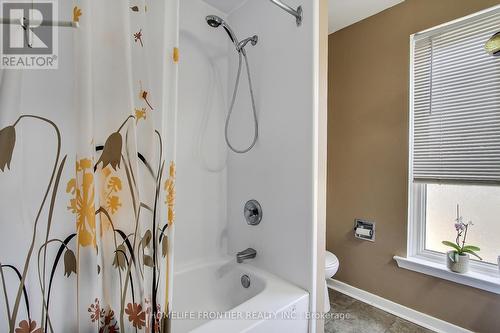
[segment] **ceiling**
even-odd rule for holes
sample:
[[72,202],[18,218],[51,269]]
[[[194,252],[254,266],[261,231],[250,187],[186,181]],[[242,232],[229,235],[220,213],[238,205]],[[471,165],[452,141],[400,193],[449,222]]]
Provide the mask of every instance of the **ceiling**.
[[332,33],[380,12],[404,1],[405,0],[329,0],[329,33]]
[[[384,10],[404,1],[405,0],[329,0],[329,33],[332,33]],[[207,3],[225,13],[229,13],[245,1],[246,0],[203,0]],[[293,7],[305,0],[281,0],[285,3],[287,3]],[[259,1],[268,1],[270,0],[257,0]]]

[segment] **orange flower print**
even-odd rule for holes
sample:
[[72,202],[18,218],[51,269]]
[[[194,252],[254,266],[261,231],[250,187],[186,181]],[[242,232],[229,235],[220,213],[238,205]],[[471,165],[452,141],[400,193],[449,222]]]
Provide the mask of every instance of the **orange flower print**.
[[136,123],[137,123],[142,119],[146,119],[146,108],[136,108],[135,111]]
[[98,333],[118,333],[119,331],[118,323],[115,318],[115,314],[113,310],[108,307],[107,310],[101,308],[100,303],[98,298],[96,298],[95,303],[90,305],[88,311],[90,314],[90,318],[93,323],[97,323],[98,327]]
[[74,195],[74,198],[70,200],[70,204],[68,207],[77,217],[78,243],[84,247],[92,245],[96,246],[95,231],[95,216],[94,193],[94,177],[92,167],[92,160],[85,158],[80,160],[76,164],[76,169],[77,177],[69,181],[67,185],[66,192]]
[[[118,329],[117,324],[112,325],[114,326],[108,326],[107,329],[108,330],[105,332],[109,333],[118,333],[119,331],[119,327]],[[102,332],[103,333],[106,331],[102,330]],[[99,332],[100,333],[101,333],[101,331]]]
[[176,62],[176,65],[179,61],[179,56],[180,58],[179,52],[179,48],[175,47],[174,46],[173,53],[173,60],[175,64]]
[[79,7],[75,6],[73,9],[73,22],[79,22],[80,20],[81,14],[82,16],[82,11]]
[[122,187],[122,183],[120,178],[118,177],[111,177],[109,181],[107,186],[109,190],[115,191],[121,191]]
[[145,321],[146,314],[143,310],[141,304],[133,303],[135,304],[129,303],[128,304],[126,310],[125,308],[125,313],[129,316],[129,320],[135,328],[140,329],[146,324]]
[[82,171],[86,169],[88,169],[92,167],[92,160],[88,158],[84,158],[78,161],[77,160],[76,167],[77,171]]
[[114,311],[110,309],[107,311],[103,311],[101,317],[101,325],[102,325],[99,330],[99,333],[117,333],[119,332],[118,323],[114,316]]
[[148,106],[151,110],[154,110],[153,106],[151,104],[148,99],[148,95],[149,95],[148,91],[144,90],[142,86],[142,81],[139,81],[140,88],[139,97],[139,98],[144,100],[144,101]]
[[173,224],[175,219],[175,209],[174,211],[175,203],[175,195],[176,197],[175,188],[175,163],[172,161],[170,164],[169,173],[169,177],[165,183],[164,188],[167,194],[165,203],[167,204],[167,220],[169,226]]
[[[101,194],[100,195],[101,201],[100,205],[103,207],[106,207],[107,212],[112,215],[116,213],[122,206],[122,203],[120,197],[120,193],[123,187],[121,178],[114,173],[112,169],[108,166],[102,170]],[[111,223],[106,216],[101,216],[101,225],[102,228],[106,228],[111,227]]]
[[95,302],[95,303],[90,305],[88,309],[89,314],[90,312],[90,317],[93,323],[94,322],[99,321],[100,316],[101,314],[101,310],[99,301],[96,297]]
[[110,209],[112,214],[116,213],[116,212],[122,205],[118,196],[112,196],[107,199],[107,205],[109,209]]
[[15,333],[43,333],[43,329],[41,328],[36,328],[37,324],[36,321],[30,321],[28,324],[28,321],[24,320],[19,323],[19,327],[15,329]]

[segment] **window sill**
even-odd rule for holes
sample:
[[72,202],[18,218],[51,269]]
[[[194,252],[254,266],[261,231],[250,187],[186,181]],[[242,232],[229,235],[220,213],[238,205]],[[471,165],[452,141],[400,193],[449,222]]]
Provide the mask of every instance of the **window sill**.
[[429,275],[454,282],[490,292],[497,294],[500,294],[500,275],[494,276],[487,274],[470,271],[464,274],[455,273],[448,270],[445,264],[437,263],[428,260],[417,258],[406,258],[397,256],[393,256],[399,267],[421,273]]

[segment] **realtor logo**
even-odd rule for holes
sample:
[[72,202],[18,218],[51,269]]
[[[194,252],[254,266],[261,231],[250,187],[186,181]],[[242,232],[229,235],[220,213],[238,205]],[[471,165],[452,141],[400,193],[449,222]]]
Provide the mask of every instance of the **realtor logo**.
[[0,25],[2,41],[1,60],[0,67],[5,68],[32,69],[57,69],[57,27],[53,26],[52,22],[57,19],[56,3],[49,0],[40,1],[28,0],[2,0],[1,13],[0,13],[3,24]]

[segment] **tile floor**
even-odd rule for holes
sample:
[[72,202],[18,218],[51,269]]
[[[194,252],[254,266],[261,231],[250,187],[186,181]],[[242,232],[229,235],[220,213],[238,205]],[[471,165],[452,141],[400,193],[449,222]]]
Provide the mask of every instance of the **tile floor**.
[[331,304],[330,319],[325,320],[325,333],[432,333],[433,331],[424,328],[381,310],[372,306],[330,289],[329,291]]

